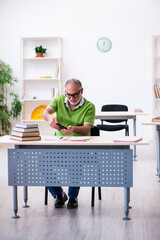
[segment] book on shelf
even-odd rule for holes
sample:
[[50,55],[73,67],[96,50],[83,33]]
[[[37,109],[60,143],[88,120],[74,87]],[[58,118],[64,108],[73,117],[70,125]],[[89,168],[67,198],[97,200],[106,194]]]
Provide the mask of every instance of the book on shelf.
[[48,78],[52,78],[52,76],[40,76],[41,79]]
[[38,124],[28,123],[18,123],[14,125],[16,126],[14,127],[23,128],[38,128]]
[[59,89],[57,87],[55,90],[55,95],[54,96],[55,98],[59,96]]
[[27,100],[37,99],[36,98],[36,96],[26,95],[25,94],[22,98],[22,99]]
[[57,64],[55,72],[55,78],[58,78],[59,70],[59,64]]
[[57,88],[51,88],[51,99],[55,98],[59,96],[59,89]]
[[119,137],[114,139],[113,141],[116,142],[137,142],[142,140],[142,137],[132,136],[126,136],[124,137]]
[[157,85],[154,85],[154,87],[155,97],[158,98],[158,96]]
[[160,116],[156,116],[158,117],[152,118],[152,122],[160,122]]
[[10,139],[20,141],[32,141],[41,140],[41,137],[39,136],[28,136],[30,137],[26,136],[28,137],[23,137],[15,136],[11,135],[10,138]]
[[158,85],[156,84],[155,83],[154,88],[156,98],[160,98],[160,89]]
[[26,137],[29,136],[39,136],[40,134],[40,132],[39,131],[35,132],[24,132],[12,131],[12,136]]
[[25,128],[17,127],[13,127],[13,131],[22,132],[38,132],[39,130],[39,128],[35,127],[37,128]]
[[55,95],[55,89],[53,88],[51,88],[51,99],[53,99]]

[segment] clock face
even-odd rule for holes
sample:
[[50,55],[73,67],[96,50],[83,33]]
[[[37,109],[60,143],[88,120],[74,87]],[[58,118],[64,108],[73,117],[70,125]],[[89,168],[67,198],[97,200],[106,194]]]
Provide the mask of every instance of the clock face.
[[112,46],[112,45],[111,41],[107,38],[105,37],[101,37],[103,38],[98,39],[97,43],[97,47],[99,51],[104,52],[106,52],[110,50]]

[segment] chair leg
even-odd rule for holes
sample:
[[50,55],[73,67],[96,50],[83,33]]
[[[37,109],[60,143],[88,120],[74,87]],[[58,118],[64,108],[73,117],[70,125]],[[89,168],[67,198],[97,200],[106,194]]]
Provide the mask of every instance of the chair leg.
[[98,187],[98,196],[99,200],[103,199],[101,197],[101,187]]
[[44,205],[47,205],[48,203],[48,189],[49,188],[45,187],[45,198]]
[[91,207],[94,207],[94,199],[95,191],[95,187],[92,187],[92,191],[91,200]]
[[129,129],[128,126],[125,130],[125,136],[129,136]]
[[125,129],[125,136],[127,136],[127,129]]

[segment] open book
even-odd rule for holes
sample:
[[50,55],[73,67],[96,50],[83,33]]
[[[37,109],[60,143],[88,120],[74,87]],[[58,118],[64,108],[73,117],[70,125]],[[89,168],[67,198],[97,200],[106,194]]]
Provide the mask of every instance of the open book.
[[69,138],[66,136],[48,136],[44,139],[47,140],[67,140]]
[[47,140],[63,140],[78,141],[85,141],[91,138],[90,136],[48,136],[44,139]]
[[73,141],[85,141],[90,139],[92,137],[88,136],[71,136],[71,138],[70,136],[68,140]]
[[142,137],[132,136],[126,136],[124,137],[119,137],[114,139],[113,141],[116,142],[137,142],[142,140]]

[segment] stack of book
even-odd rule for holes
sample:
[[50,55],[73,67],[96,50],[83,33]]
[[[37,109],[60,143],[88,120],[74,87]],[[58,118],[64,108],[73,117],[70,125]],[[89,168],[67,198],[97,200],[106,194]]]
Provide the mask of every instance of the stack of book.
[[12,133],[10,137],[10,139],[21,141],[30,141],[41,140],[40,134],[38,126],[38,124],[26,123],[17,123],[13,128]]
[[154,118],[153,117],[152,122],[160,122],[160,116]]

